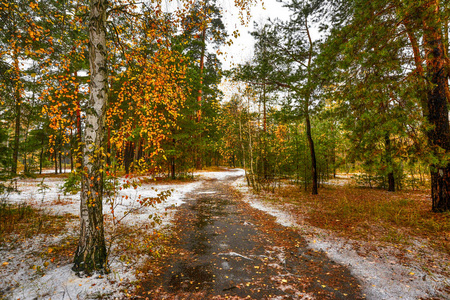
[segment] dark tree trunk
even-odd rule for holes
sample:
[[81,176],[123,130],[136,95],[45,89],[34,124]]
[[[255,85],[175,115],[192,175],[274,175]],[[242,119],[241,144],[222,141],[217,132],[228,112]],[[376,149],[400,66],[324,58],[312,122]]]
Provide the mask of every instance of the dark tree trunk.
[[[176,157],[174,154],[171,159],[171,177],[172,179],[176,179]],[[175,150],[176,147],[176,141],[177,140],[173,139],[172,140],[173,145],[172,145]]]
[[111,127],[112,126],[108,125],[107,134],[107,155],[106,162],[108,166],[108,168],[111,164],[111,140],[110,142],[111,136]]
[[311,193],[314,195],[318,194],[317,172],[315,151],[314,144],[311,133],[311,126],[309,116],[308,114],[306,117],[306,133],[309,147],[310,151],[311,161],[311,170],[312,188]]
[[44,150],[42,146],[40,153],[39,160],[39,174],[42,174],[43,160],[43,154]]
[[[16,101],[15,108],[15,130],[14,143],[13,158],[12,167],[11,171],[12,175],[16,175],[18,170],[18,161],[19,151],[20,137],[21,115],[21,97],[20,93],[19,82],[17,82],[17,84],[15,94]],[[17,61],[17,69],[18,67],[18,59]],[[19,81],[19,78],[16,80]]]
[[174,167],[176,167],[175,162],[175,157],[172,157],[171,160],[171,177],[174,181],[176,178],[176,171],[175,173],[176,168]]
[[15,75],[14,83],[15,83],[14,89],[15,111],[15,133],[14,140],[13,159],[11,169],[11,174],[16,175],[18,171],[18,163],[19,149],[20,137],[21,115],[21,88],[20,75],[19,58],[15,40],[13,43],[13,63]]
[[54,152],[54,162],[55,174],[58,174],[58,170],[57,157],[57,149],[55,149]]
[[[448,101],[449,90],[448,83],[448,59],[445,54],[442,34],[439,26],[441,23],[434,19],[425,21],[424,32],[424,40],[427,70],[426,75],[431,86],[427,93],[427,105],[428,111],[427,120],[433,126],[427,133],[429,143],[434,153],[441,160],[440,164],[431,165],[431,180],[432,210],[436,212],[450,211],[450,163],[442,156],[442,152],[450,153],[450,135]],[[439,2],[436,0],[430,6],[439,15]]]
[[388,191],[395,192],[395,183],[394,174],[393,172],[389,172],[388,175]]
[[125,146],[124,157],[125,173],[128,174],[130,173],[130,169],[132,153],[132,146],[133,148],[132,142],[126,142]]
[[389,134],[385,134],[385,143],[386,157],[386,161],[389,172],[387,176],[388,176],[388,191],[395,192],[395,182],[393,168],[391,152],[391,143],[390,139]]
[[59,173],[62,174],[62,162],[63,158],[61,150],[59,153]]
[[307,93],[305,101],[304,108],[306,123],[306,132],[309,146],[310,150],[311,160],[311,165],[312,187],[312,194],[314,195],[318,194],[317,173],[316,160],[314,144],[312,137],[311,130],[309,106],[310,102],[310,98],[312,93],[311,87],[312,83],[311,67],[313,52],[313,44],[308,26],[307,17],[305,17],[305,27],[309,42],[308,64],[307,67],[308,76],[307,81],[308,82]]
[[197,122],[201,122],[201,117],[202,111],[201,113],[202,99],[203,89],[202,85],[203,85],[204,64],[205,55],[206,41],[206,28],[205,26],[202,30],[201,35],[201,42],[202,44],[200,60],[200,88],[198,92],[199,93],[197,98],[198,106],[199,104],[199,109],[197,112]]

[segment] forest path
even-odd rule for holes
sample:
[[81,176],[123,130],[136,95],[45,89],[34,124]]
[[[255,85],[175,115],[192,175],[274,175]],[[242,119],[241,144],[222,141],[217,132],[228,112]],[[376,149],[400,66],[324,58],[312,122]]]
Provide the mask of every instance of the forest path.
[[162,262],[162,270],[159,275],[144,279],[141,283],[140,297],[152,299],[326,299],[364,299],[357,280],[350,274],[349,270],[329,259],[324,252],[318,252],[309,248],[306,241],[295,229],[284,227],[276,223],[274,218],[250,206],[241,200],[241,196],[231,187],[231,183],[239,177],[229,176],[221,180],[213,179],[204,180],[202,186],[188,195],[188,201],[179,207],[175,216],[176,251]]

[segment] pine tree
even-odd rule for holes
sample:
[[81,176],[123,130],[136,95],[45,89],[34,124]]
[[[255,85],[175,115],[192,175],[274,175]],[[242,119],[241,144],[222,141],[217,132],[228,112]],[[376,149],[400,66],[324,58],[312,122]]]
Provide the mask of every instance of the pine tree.
[[[429,1],[373,1],[369,2],[357,0],[339,4],[339,12],[332,14],[333,27],[324,52],[335,58],[328,57],[328,66],[338,71],[340,78],[336,86],[338,91],[352,81],[364,83],[365,77],[360,68],[366,69],[369,64],[378,61],[376,65],[381,67],[377,75],[379,79],[364,87],[371,91],[377,85],[382,87],[389,94],[393,83],[397,92],[392,99],[401,103],[403,97],[416,102],[421,111],[426,122],[423,130],[427,133],[428,145],[433,157],[430,161],[432,204],[433,211],[448,211],[450,207],[450,167],[449,163],[450,143],[450,132],[448,110],[449,93],[448,82],[448,18],[449,12],[444,1],[435,0]],[[381,79],[396,73],[396,78],[387,82]],[[374,97],[367,97],[368,102]]]

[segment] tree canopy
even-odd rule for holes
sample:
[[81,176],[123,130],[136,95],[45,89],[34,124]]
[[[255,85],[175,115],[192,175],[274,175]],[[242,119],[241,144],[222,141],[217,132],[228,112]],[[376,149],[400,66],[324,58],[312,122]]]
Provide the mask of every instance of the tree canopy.
[[[255,26],[253,58],[226,72],[222,69],[220,54],[222,45],[232,45],[232,36],[239,35],[227,29],[223,21],[225,12],[221,2],[216,0],[182,1],[170,9],[158,1],[52,0],[11,0],[0,2],[0,180],[5,181],[19,174],[32,175],[50,167],[60,174],[67,163],[81,188],[81,232],[74,270],[88,273],[94,270],[107,270],[103,233],[102,212],[105,177],[134,173],[179,178],[188,176],[193,170],[216,165],[226,165],[245,168],[248,181],[256,190],[272,190],[285,179],[316,195],[323,184],[339,172],[352,172],[360,185],[396,190],[421,186],[430,188],[432,210],[439,213],[450,210],[449,47],[449,5],[448,1],[378,0],[373,1],[287,0],[282,3],[290,10],[290,20],[269,19]],[[250,20],[253,1],[236,1],[241,20]],[[235,84],[233,96],[226,98],[221,84],[226,77]]]

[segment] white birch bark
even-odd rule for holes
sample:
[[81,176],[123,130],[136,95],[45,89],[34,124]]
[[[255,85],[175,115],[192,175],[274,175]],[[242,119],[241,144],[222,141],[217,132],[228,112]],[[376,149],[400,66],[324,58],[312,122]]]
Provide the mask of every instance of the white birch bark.
[[102,168],[104,159],[103,138],[103,131],[108,87],[107,83],[106,64],[107,53],[106,48],[106,16],[107,0],[91,0],[90,5],[89,35],[90,87],[90,95],[88,107],[86,111],[85,132],[83,143],[83,161],[82,184],[80,211],[80,235],[79,244],[75,255],[73,271],[89,274],[94,271],[107,272],[107,258],[105,245],[102,206],[103,187]]

